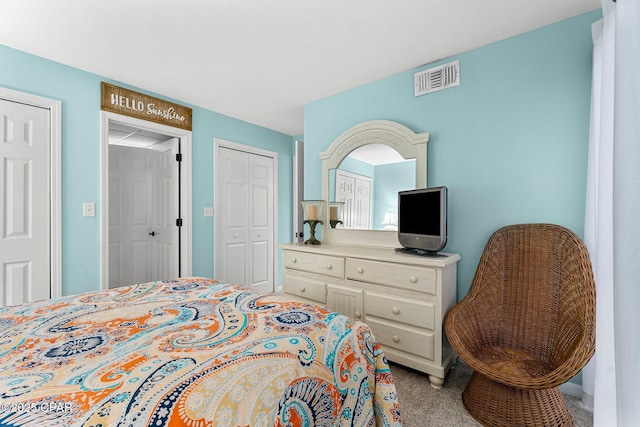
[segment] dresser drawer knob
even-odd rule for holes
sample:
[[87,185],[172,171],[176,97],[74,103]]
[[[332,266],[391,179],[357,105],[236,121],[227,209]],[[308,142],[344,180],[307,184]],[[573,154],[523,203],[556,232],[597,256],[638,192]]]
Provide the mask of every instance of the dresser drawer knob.
[[297,257],[296,259],[295,257],[291,259],[291,262],[295,264],[296,262],[297,264]]
[[418,280],[416,276],[410,276],[409,280],[410,280],[411,283],[416,283]]
[[400,309],[397,307],[393,307],[392,310],[393,314],[398,315],[400,313]]
[[397,335],[393,335],[392,338],[393,342],[397,343],[401,340],[400,339]]
[[359,318],[357,319],[361,318],[361,313],[360,311],[356,311],[354,314],[356,318]]
[[327,268],[328,270],[332,270],[333,267],[332,264],[327,264]]
[[361,274],[365,271],[364,270],[363,267],[358,267],[357,270],[358,273]]
[[305,292],[306,290],[307,289],[303,286],[301,286],[300,289],[301,292]]

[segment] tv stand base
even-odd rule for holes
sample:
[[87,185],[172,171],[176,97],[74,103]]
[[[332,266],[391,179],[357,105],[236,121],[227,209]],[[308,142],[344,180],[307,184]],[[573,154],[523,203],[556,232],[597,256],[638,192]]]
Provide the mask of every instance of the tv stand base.
[[395,248],[395,251],[405,253],[419,255],[429,257],[445,257],[448,256],[434,251],[430,251],[426,250],[412,248],[400,247],[399,248]]

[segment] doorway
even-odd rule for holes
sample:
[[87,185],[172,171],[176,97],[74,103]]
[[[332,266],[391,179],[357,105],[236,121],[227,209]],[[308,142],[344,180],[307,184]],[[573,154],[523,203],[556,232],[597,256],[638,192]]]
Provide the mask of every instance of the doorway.
[[235,143],[216,139],[214,148],[215,162],[214,206],[217,212],[214,228],[214,266],[216,279],[228,283],[246,286],[261,291],[274,292],[276,265],[275,249],[277,232],[277,153]]
[[124,129],[127,135],[124,139],[116,139],[123,129],[120,124],[112,124],[110,131],[112,141],[109,146],[109,163],[110,167],[109,188],[110,217],[109,222],[109,287],[111,288],[133,283],[143,283],[180,276],[179,229],[176,225],[176,218],[179,218],[180,202],[176,196],[179,183],[176,156],[180,150],[179,140],[159,134],[144,132],[131,128]]
[[0,87],[0,302],[0,306],[13,305],[34,300],[60,297],[62,293],[61,255],[61,170],[60,165],[61,143],[61,102]]
[[102,195],[101,199],[102,237],[102,289],[157,280],[191,276],[191,132],[112,113],[102,112]]

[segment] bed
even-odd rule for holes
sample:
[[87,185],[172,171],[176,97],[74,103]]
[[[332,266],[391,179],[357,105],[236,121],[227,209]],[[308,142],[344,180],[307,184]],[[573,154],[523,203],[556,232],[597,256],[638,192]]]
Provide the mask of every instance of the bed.
[[190,278],[142,284],[8,307],[0,308],[0,426],[7,426],[308,426],[401,426],[401,421],[393,378],[383,353],[367,325],[313,305],[292,302],[279,295],[262,293],[204,278]]

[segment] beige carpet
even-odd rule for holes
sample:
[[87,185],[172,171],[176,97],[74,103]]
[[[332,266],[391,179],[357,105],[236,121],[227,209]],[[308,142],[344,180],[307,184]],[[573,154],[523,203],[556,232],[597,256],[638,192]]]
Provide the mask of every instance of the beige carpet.
[[[472,372],[467,365],[458,362],[455,368],[450,371],[443,386],[440,390],[433,389],[430,385],[426,374],[390,362],[391,369],[396,385],[402,418],[404,427],[417,427],[430,426],[443,427],[480,426],[466,411],[461,400],[461,394]],[[593,413],[581,404],[580,400],[570,396],[565,396],[568,406],[576,427],[593,427]]]

